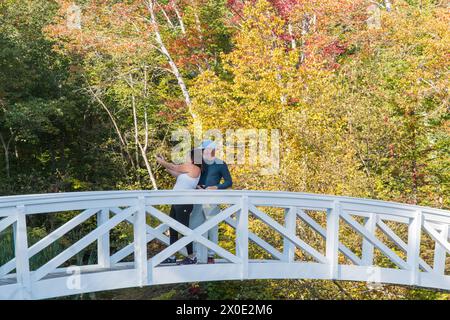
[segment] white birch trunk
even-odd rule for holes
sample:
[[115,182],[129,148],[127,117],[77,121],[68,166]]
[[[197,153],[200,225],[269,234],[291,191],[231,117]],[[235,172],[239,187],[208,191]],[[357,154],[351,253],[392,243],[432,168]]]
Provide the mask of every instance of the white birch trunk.
[[148,0],[146,1],[148,12],[149,10],[152,25],[155,36],[155,39],[158,45],[161,52],[165,55],[167,59],[172,72],[176,78],[179,86],[181,90],[184,97],[185,102],[188,107],[189,112],[195,122],[198,119],[192,109],[192,104],[189,92],[182,76],[178,68],[174,62],[164,43],[161,35],[159,29],[158,22],[157,22],[154,10],[154,0]]

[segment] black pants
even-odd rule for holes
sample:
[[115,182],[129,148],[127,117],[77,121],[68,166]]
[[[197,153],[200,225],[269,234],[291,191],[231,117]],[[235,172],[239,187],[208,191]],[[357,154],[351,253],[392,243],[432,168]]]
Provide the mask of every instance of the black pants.
[[[182,224],[188,227],[189,227],[189,221],[193,208],[193,204],[188,204],[190,205],[172,205],[170,212],[170,217],[176,220]],[[179,233],[175,230],[171,228],[169,229],[170,235],[170,244],[171,244],[175,243],[178,239],[179,237]],[[193,252],[193,244],[192,242],[185,246],[187,247],[186,248],[188,253],[190,256]]]

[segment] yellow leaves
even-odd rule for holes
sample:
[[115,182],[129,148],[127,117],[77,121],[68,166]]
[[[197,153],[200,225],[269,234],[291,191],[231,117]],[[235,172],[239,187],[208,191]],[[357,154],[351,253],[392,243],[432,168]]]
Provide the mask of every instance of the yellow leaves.
[[[215,128],[229,129],[248,128],[276,128],[282,130],[281,151],[281,172],[274,178],[268,179],[259,175],[259,168],[235,165],[232,169],[237,188],[254,188],[270,190],[308,191],[330,193],[354,193],[351,188],[363,188],[359,174],[354,171],[355,166],[351,150],[342,135],[342,121],[338,117],[342,112],[336,109],[333,97],[336,93],[329,84],[330,72],[323,70],[321,63],[310,61],[307,66],[299,68],[300,50],[286,50],[285,42],[276,34],[282,32],[282,24],[265,1],[259,1],[256,6],[248,6],[243,28],[235,38],[235,49],[230,53],[223,56],[224,69],[232,78],[222,79],[210,71],[203,72],[193,84],[192,89],[195,110],[200,115],[204,129]],[[330,154],[340,154],[339,158]],[[335,176],[343,178],[332,180]]]
[[[279,174],[271,180],[259,175],[257,169],[244,166],[232,166],[237,188],[253,188],[273,190],[284,190],[397,198],[404,192],[412,192],[412,187],[405,185],[401,191],[392,186],[396,184],[392,177],[405,169],[395,165],[393,157],[402,152],[402,157],[408,157],[410,146],[406,139],[410,131],[434,106],[436,102],[448,99],[448,47],[449,32],[444,27],[449,20],[435,21],[436,13],[421,13],[402,8],[383,16],[383,30],[371,32],[359,31],[355,39],[356,50],[342,62],[342,68],[337,72],[324,69],[321,60],[315,55],[299,66],[300,50],[286,50],[286,45],[270,30],[277,30],[278,24],[267,18],[271,10],[259,11],[263,4],[248,8],[245,25],[235,39],[235,49],[222,57],[227,75],[222,78],[210,72],[203,73],[194,86],[196,108],[207,128],[279,128],[282,132]],[[435,110],[434,117],[442,113],[442,106]]]

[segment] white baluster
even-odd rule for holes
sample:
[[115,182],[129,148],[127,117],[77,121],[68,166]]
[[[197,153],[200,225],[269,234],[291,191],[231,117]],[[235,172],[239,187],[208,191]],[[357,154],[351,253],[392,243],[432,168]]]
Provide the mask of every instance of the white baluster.
[[21,293],[23,299],[31,299],[31,288],[30,271],[28,251],[28,242],[27,235],[26,216],[25,209],[24,205],[19,205],[16,207],[17,221],[13,224],[15,246],[16,264],[16,269],[17,281],[22,287]]
[[[110,232],[108,231],[99,237],[97,242],[98,262],[99,266],[103,268],[110,268],[111,265],[110,260]],[[105,223],[109,220],[109,208],[105,208],[97,213],[97,225],[98,227]]]
[[327,219],[326,242],[326,257],[328,261],[330,269],[329,271],[329,275],[331,279],[338,279],[338,256],[339,234],[339,219],[341,210],[341,206],[338,201],[334,201],[333,209],[327,209]]
[[407,261],[409,269],[411,273],[410,284],[413,285],[418,285],[420,281],[419,274],[420,276],[419,261],[420,253],[421,233],[423,218],[421,210],[417,210],[408,227],[408,240]]
[[[433,269],[437,274],[442,275],[444,274],[445,270],[447,252],[444,246],[440,245],[436,240],[435,244],[434,261],[433,265],[434,269]],[[444,239],[448,241],[449,239],[449,232],[450,226],[448,225],[442,225],[441,228],[440,234]]]
[[145,199],[143,195],[138,197],[137,211],[134,215],[134,249],[135,267],[137,270],[138,282],[140,287],[150,284],[149,280],[148,269],[147,252],[146,229],[146,220]]
[[[292,234],[296,234],[296,226],[297,208],[295,207],[290,207],[285,209],[285,225],[286,229],[290,231]],[[295,245],[290,241],[284,237],[283,242],[283,252],[284,258],[286,262],[293,262],[295,257]]]
[[236,237],[236,250],[237,256],[241,259],[242,267],[241,279],[248,279],[248,200],[248,196],[243,196],[241,199],[241,208],[238,214],[237,220]]
[[[373,244],[364,237],[363,239],[362,250],[362,264],[366,266],[372,266],[373,262],[374,250],[374,248]],[[373,213],[370,213],[368,218],[365,224],[365,228],[373,235],[375,236],[376,225],[377,221],[377,215]]]

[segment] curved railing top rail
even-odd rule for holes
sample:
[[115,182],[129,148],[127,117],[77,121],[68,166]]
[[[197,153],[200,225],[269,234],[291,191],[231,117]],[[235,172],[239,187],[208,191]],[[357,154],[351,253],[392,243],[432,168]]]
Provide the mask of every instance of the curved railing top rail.
[[22,195],[4,196],[0,197],[0,216],[7,216],[9,211],[1,210],[10,207],[15,206],[19,203],[25,205],[59,203],[68,202],[73,203],[78,201],[115,199],[135,199],[139,196],[148,197],[156,197],[168,200],[164,204],[181,203],[187,199],[185,198],[190,198],[188,203],[205,203],[204,198],[210,198],[211,203],[220,202],[218,197],[222,198],[226,197],[230,199],[234,197],[238,198],[243,195],[247,195],[257,199],[280,199],[324,201],[329,201],[331,204],[319,206],[324,208],[330,206],[333,201],[338,201],[341,203],[348,203],[403,210],[410,211],[415,211],[420,210],[425,213],[437,215],[450,218],[450,211],[448,210],[416,205],[397,202],[354,197],[297,192],[269,191],[247,190],[195,190],[191,191],[157,190],[159,191],[147,190],[128,190],[124,191],[97,191],[75,192],[51,193]]

